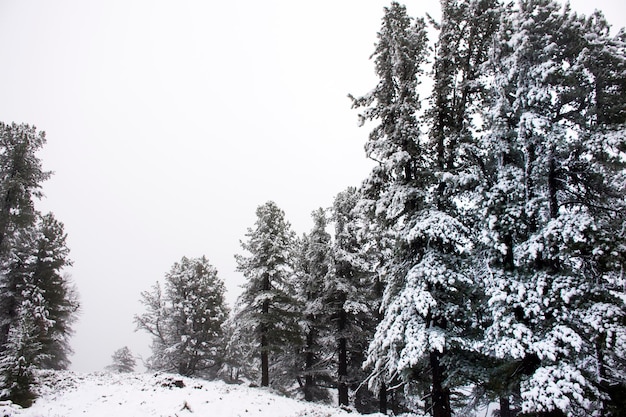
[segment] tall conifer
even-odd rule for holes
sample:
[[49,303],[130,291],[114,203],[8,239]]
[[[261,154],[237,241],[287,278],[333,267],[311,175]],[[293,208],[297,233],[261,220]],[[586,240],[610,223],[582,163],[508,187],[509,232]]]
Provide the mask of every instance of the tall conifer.
[[249,255],[236,255],[238,270],[243,273],[247,280],[243,292],[237,302],[237,323],[255,333],[257,345],[254,349],[260,357],[261,386],[270,386],[270,368],[272,356],[284,354],[296,349],[300,343],[297,319],[299,314],[294,297],[295,292],[292,283],[295,236],[282,210],[274,202],[270,201],[256,208],[257,219],[254,228],[249,228],[246,234],[248,240],[240,244]]

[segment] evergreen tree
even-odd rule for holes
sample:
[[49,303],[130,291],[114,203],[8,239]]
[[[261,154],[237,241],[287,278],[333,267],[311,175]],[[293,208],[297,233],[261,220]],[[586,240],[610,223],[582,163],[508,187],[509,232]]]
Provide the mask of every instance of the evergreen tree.
[[285,217],[284,213],[274,202],[270,201],[256,208],[257,221],[254,228],[249,228],[246,234],[248,240],[240,244],[249,255],[235,255],[238,266],[237,270],[243,273],[247,280],[243,292],[238,300],[236,309],[238,313],[235,319],[239,326],[253,331],[256,337],[255,346],[250,346],[260,359],[261,386],[270,386],[270,361],[274,355],[274,378],[279,377],[278,373],[286,373],[285,378],[295,381],[295,363],[290,363],[289,358],[293,358],[300,344],[299,331],[297,320],[300,314],[294,299],[294,290],[291,280],[293,273],[295,235]]
[[33,198],[41,197],[41,183],[51,175],[43,170],[35,153],[45,144],[45,134],[30,126],[0,123],[0,352],[2,397],[27,405],[32,399],[30,391],[34,367],[66,368],[69,364],[68,355],[71,351],[68,342],[78,305],[77,297],[66,276],[62,276],[63,268],[70,265],[63,227],[51,214],[42,216],[35,210]]
[[233,382],[240,382],[242,378],[252,381],[259,380],[260,371],[259,366],[259,358],[255,356],[256,351],[254,347],[256,339],[255,334],[255,329],[251,327],[249,322],[243,322],[238,319],[241,316],[240,305],[236,305],[230,316],[225,322],[223,327],[224,335],[224,352],[222,369],[220,369],[220,375],[227,380]]
[[68,276],[63,273],[64,268],[72,264],[69,258],[69,249],[66,245],[66,235],[63,224],[50,213],[39,218],[37,225],[37,233],[35,241],[35,256],[32,274],[33,285],[40,290],[47,310],[47,316],[51,323],[50,328],[39,336],[45,358],[41,362],[41,367],[53,369],[67,369],[70,363],[68,356],[72,353],[68,338],[73,334],[72,325],[76,319],[79,306],[77,294]]
[[[0,360],[0,400],[9,400],[24,407],[30,406],[36,397],[32,389],[35,378],[34,371],[38,364],[38,360],[41,356],[41,345],[36,336],[37,326],[34,319],[21,305],[17,312],[17,317],[14,323],[10,328],[7,341],[4,346],[4,350]],[[28,303],[24,303],[23,307],[28,307]]]
[[325,211],[321,208],[312,213],[314,226],[310,233],[304,237],[300,249],[300,262],[296,271],[298,295],[304,306],[301,323],[304,331],[303,342],[304,368],[303,372],[304,380],[302,387],[306,401],[323,400],[328,400],[328,392],[319,384],[329,385],[331,378],[331,360],[334,349],[328,346],[329,325],[328,296],[326,289],[328,282],[332,279],[329,275],[331,271],[331,235],[326,231],[327,219]]
[[[331,321],[333,325],[334,341],[336,351],[338,402],[340,406],[348,407],[352,396],[356,410],[362,413],[368,413],[376,410],[373,399],[368,390],[362,389],[367,377],[367,371],[362,368],[368,345],[373,336],[377,320],[371,319],[378,316],[380,290],[376,280],[377,275],[371,272],[375,268],[370,265],[367,258],[375,240],[367,234],[366,225],[357,208],[361,195],[356,188],[351,187],[338,194],[333,202],[331,219],[335,224],[334,241],[332,249],[332,272],[326,287],[328,308],[331,313]],[[375,256],[379,256],[378,249]]]
[[167,298],[171,304],[170,320],[173,322],[176,338],[180,341],[173,347],[179,359],[178,372],[183,375],[193,375],[199,372],[206,372],[218,364],[218,348],[221,341],[221,327],[227,316],[228,312],[224,301],[225,287],[223,281],[218,278],[216,269],[204,257],[193,259],[183,257],[179,263],[175,263],[171,270],[166,276],[165,290]]
[[[601,371],[604,358],[623,363],[622,337],[623,300],[613,291],[624,265],[618,247],[623,247],[624,143],[622,114],[624,102],[612,94],[623,86],[624,51],[619,39],[609,39],[606,23],[597,14],[588,20],[553,2],[547,1],[521,1],[517,9],[506,15],[492,55],[494,104],[487,118],[492,132],[484,137],[492,168],[487,180],[483,240],[487,247],[485,272],[491,322],[485,337],[487,352],[500,362],[494,373],[506,395],[501,404],[501,415],[513,415],[508,404],[512,398],[524,412],[546,415],[588,415],[592,410],[602,408],[606,414],[615,402],[607,386],[624,387],[623,375],[614,374],[609,378]],[[605,328],[616,338],[605,344]],[[607,63],[600,71],[595,61]],[[589,358],[595,358],[596,367],[590,365]]]
[[182,258],[180,262],[175,263],[165,277],[165,294],[157,281],[151,292],[142,292],[142,302],[147,308],[147,312],[134,318],[138,328],[146,331],[153,336],[152,355],[147,364],[149,368],[176,372],[188,376],[201,374],[207,376],[215,376],[220,366],[220,344],[222,340],[222,326],[228,314],[224,299],[225,288],[223,282],[218,278],[216,270],[204,256],[200,258]]
[[396,4],[387,10],[375,55],[380,82],[373,94],[356,101],[356,105],[370,105],[362,117],[381,120],[371,135],[366,149],[376,149],[380,167],[376,168],[366,183],[366,194],[375,200],[375,214],[391,241],[391,256],[382,267],[386,285],[382,307],[385,312],[369,351],[368,362],[374,370],[373,382],[390,384],[397,378],[406,382],[415,381],[413,388],[423,393],[430,386],[425,406],[437,417],[451,415],[451,385],[455,382],[445,363],[456,363],[475,331],[472,327],[474,307],[469,300],[476,299],[476,289],[467,260],[472,249],[472,232],[466,218],[466,201],[471,201],[475,186],[478,166],[472,130],[470,104],[480,91],[476,86],[476,79],[495,25],[491,2],[460,2],[444,1],[434,66],[434,86],[431,107],[425,116],[430,125],[428,139],[421,136],[418,123],[419,105],[417,94],[417,77],[427,54],[424,22],[420,20],[412,27],[403,7]]
[[[8,124],[0,122],[0,261],[6,265],[14,257],[11,253],[14,246],[22,244],[24,239],[23,231],[33,227],[36,217],[33,198],[41,196],[41,183],[49,177],[50,173],[42,170],[41,162],[35,153],[45,144],[45,134],[28,125]],[[16,292],[20,282],[13,281],[17,275],[5,272],[0,277],[0,284],[3,289],[0,305],[0,319],[2,323],[0,330],[0,348],[7,340],[11,324],[16,317],[19,306],[17,299],[20,295]]]
[[112,356],[112,364],[106,367],[107,369],[115,372],[122,373],[130,373],[135,371],[136,363],[135,357],[127,346],[126,346],[115,351]]
[[[379,163],[365,183],[365,193],[372,202],[369,206],[390,248],[402,240],[403,230],[397,230],[397,226],[409,223],[403,218],[405,214],[410,216],[423,196],[425,178],[419,174],[426,155],[421,143],[418,120],[420,103],[417,91],[418,77],[423,74],[422,67],[427,58],[427,40],[424,20],[413,21],[406,13],[406,8],[394,2],[385,12],[374,55],[376,70],[380,80],[375,89],[367,95],[354,101],[354,107],[367,107],[360,116],[362,121],[379,120],[378,125],[374,127],[366,144],[366,154]],[[400,251],[394,251],[394,259],[387,259],[379,268],[386,286],[381,308],[385,312],[368,352],[367,365],[371,367],[373,376],[370,380],[370,388],[379,393],[381,402],[380,412],[386,412],[387,387],[406,375],[401,375],[402,366],[397,355],[404,341],[392,342],[388,332],[401,309],[393,306],[401,284],[407,263]]]
[[50,173],[43,170],[39,159],[35,154],[46,142],[44,132],[37,132],[35,127],[23,124],[6,124],[0,121],[0,253],[4,253],[9,245],[11,236],[20,229],[29,226],[34,222],[35,212],[33,198],[42,196],[40,189],[42,182],[49,178]]

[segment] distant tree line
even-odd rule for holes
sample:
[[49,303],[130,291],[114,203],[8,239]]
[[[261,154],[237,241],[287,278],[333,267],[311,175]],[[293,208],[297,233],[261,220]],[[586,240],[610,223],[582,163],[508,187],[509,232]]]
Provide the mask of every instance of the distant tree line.
[[[442,0],[441,21],[409,17],[404,6],[394,2],[386,8],[373,57],[379,82],[368,95],[351,98],[363,124],[373,126],[364,151],[377,164],[359,188],[350,188],[337,195],[331,208],[314,211],[312,231],[301,237],[295,236],[282,210],[270,201],[257,208],[257,219],[241,244],[246,255],[236,255],[238,269],[247,280],[241,295],[228,317],[223,302],[221,281],[212,280],[215,308],[215,332],[211,334],[207,356],[204,366],[193,370],[181,348],[190,344],[190,331],[175,326],[173,284],[168,280],[165,297],[158,287],[142,296],[151,315],[136,320],[156,338],[153,367],[215,373],[235,380],[244,379],[311,401],[328,401],[334,389],[339,405],[363,412],[409,412],[437,417],[471,414],[490,403],[499,403],[499,416],[624,416],[626,403],[626,32],[622,29],[613,37],[601,12],[585,17],[552,0],[519,0],[515,4],[496,0]],[[432,87],[426,100],[421,98],[423,80]],[[163,351],[176,355],[176,359],[161,360]],[[434,31],[438,38],[431,43],[427,35]],[[186,327],[194,320],[187,314]]]
[[0,122],[0,400],[8,399],[21,405],[29,405],[34,397],[31,388],[34,378],[34,370],[38,368],[53,369],[64,369],[68,367],[71,351],[69,339],[79,306],[77,294],[68,276],[63,274],[63,269],[71,264],[63,224],[56,219],[52,213],[43,214],[35,209],[35,199],[41,197],[41,185],[51,174],[43,170],[36,153],[45,143],[45,135],[34,127],[22,124],[7,124]]

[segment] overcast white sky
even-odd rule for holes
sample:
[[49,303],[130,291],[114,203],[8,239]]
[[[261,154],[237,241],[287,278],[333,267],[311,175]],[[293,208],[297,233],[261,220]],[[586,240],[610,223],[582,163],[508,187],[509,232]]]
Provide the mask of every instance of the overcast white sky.
[[[240,252],[239,241],[254,223],[256,207],[270,199],[278,203],[299,235],[311,229],[310,211],[331,205],[333,197],[348,186],[360,184],[371,168],[362,148],[369,131],[357,128],[357,117],[346,94],[363,95],[377,83],[370,57],[386,0],[315,0],[166,1],[0,0],[0,120],[30,123],[47,132],[48,143],[40,155],[46,169],[56,172],[44,185],[45,199],[38,203],[39,210],[52,212],[65,224],[74,265],[70,271],[81,295],[82,313],[75,327],[73,369],[85,371],[100,370],[109,363],[112,352],[125,345],[145,357],[149,355],[149,338],[134,331],[133,316],[143,311],[138,298],[182,257],[207,256],[229,288],[228,299],[233,302],[244,279],[235,270],[234,254]],[[572,8],[586,14],[599,7],[616,27],[626,26],[626,8],[621,0],[575,1]],[[410,15],[439,15],[438,0],[406,2]]]

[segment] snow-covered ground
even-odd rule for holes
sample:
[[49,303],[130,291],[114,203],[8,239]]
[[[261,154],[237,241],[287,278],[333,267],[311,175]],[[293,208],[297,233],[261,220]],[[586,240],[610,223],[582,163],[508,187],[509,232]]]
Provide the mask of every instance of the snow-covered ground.
[[123,374],[103,372],[84,374],[67,371],[59,372],[46,371],[39,375],[40,383],[38,389],[40,396],[31,408],[19,409],[0,404],[0,416],[59,417],[141,417],[145,416],[170,417],[198,416],[227,417],[345,417],[356,415],[333,407],[307,403],[283,397],[259,388],[253,388],[237,385],[229,385],[222,382],[185,378],[176,375],[164,374]]

